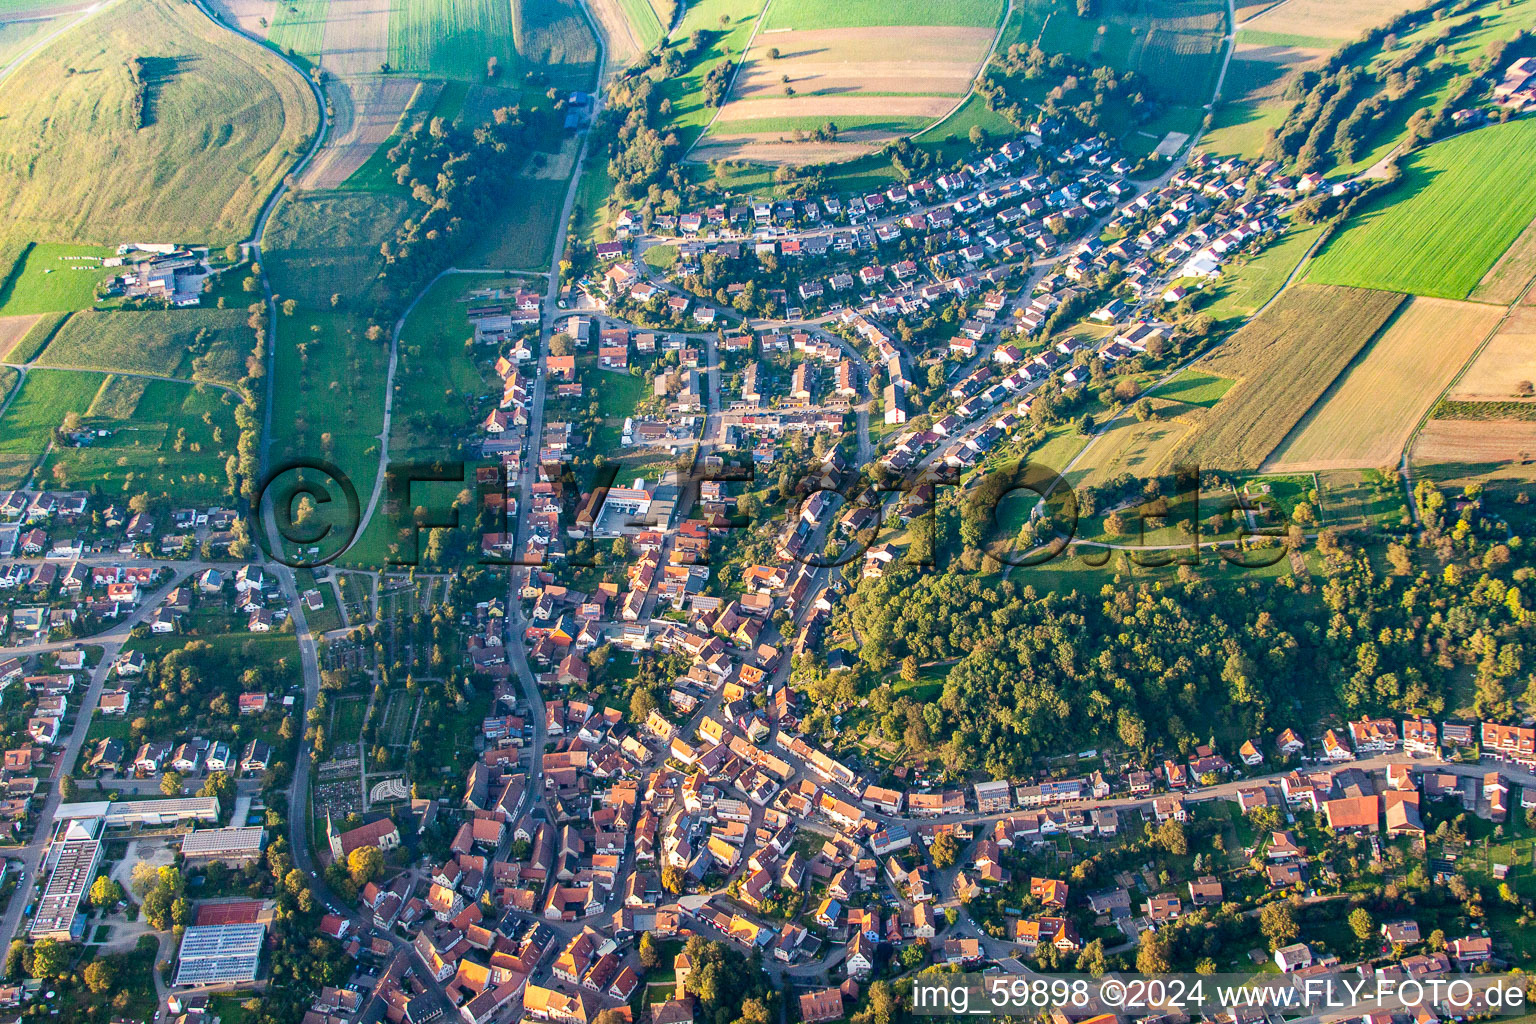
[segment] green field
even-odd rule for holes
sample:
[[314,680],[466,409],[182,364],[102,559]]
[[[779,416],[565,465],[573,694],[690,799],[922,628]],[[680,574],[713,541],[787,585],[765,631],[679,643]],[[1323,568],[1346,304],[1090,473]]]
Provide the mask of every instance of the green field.
[[39,358],[39,365],[125,371],[233,384],[246,375],[245,360],[255,341],[244,310],[190,309],[186,310],[84,311],[69,317]]
[[323,47],[329,0],[278,0],[268,34],[269,42],[288,53],[301,57],[312,64],[318,64]]
[[19,393],[14,396],[0,420],[0,487],[18,487],[48,446],[53,433],[70,411],[84,415],[103,380],[102,374],[33,370],[28,373]]
[[75,487],[96,487],[107,493],[135,494],[141,491],[174,496],[178,501],[213,501],[227,497],[229,484],[224,467],[238,434],[233,415],[233,398],[220,390],[201,385],[108,375],[85,412],[84,425],[110,432],[85,448],[53,448],[39,474],[40,478]]
[[[597,59],[597,43],[577,0],[516,0],[512,6],[512,28],[517,51],[527,64],[539,67],[555,86],[563,90],[592,88]],[[660,39],[662,27],[658,20],[653,38]],[[641,6],[651,11],[650,5],[641,0]]]
[[407,319],[401,335],[391,439],[391,459],[406,460],[442,456],[480,417],[477,413],[482,398],[501,395],[493,374],[481,374],[464,343],[474,332],[465,315],[469,305],[468,293],[479,288],[516,286],[516,281],[497,275],[451,275],[438,281],[423,297]]
[[998,24],[1006,5],[998,0],[921,0],[898,4],[883,0],[838,0],[834,4],[822,0],[772,0],[763,30],[849,28],[887,25],[898,26],[985,26]]
[[[740,58],[753,34],[753,28],[765,5],[759,0],[701,0],[695,4],[689,4],[677,28],[670,38],[672,42],[685,41],[697,30],[704,33],[708,43],[692,66],[679,76],[661,81],[658,90],[663,98],[671,102],[672,110],[668,123],[687,147],[691,144],[715,114],[716,108],[705,106],[703,90],[706,77],[710,70],[728,56]],[[722,30],[721,17],[727,20]]]
[[388,334],[373,342],[365,337],[366,320],[346,312],[300,312],[292,317],[280,317],[277,323],[272,418],[273,426],[272,453],[274,458],[323,458],[336,464],[351,477],[364,501],[371,490],[378,464],[383,398],[389,351]]
[[[568,179],[518,178],[508,182],[510,193],[518,197],[518,202],[507,204],[487,222],[471,241],[460,262],[466,265],[547,271],[552,257],[551,248],[568,187]],[[600,168],[602,161],[593,161]]]
[[1148,392],[1149,396],[1203,408],[1208,408],[1216,404],[1234,384],[1233,380],[1192,368],[1186,370],[1165,384]]
[[1172,461],[1219,469],[1255,468],[1274,450],[1294,425],[1392,315],[1404,298],[1398,293],[1305,285],[1289,288],[1264,313],[1236,333],[1201,366],[1205,372],[1234,378],[1238,381],[1173,453]]
[[493,57],[499,62],[498,78],[508,79],[518,74],[517,52],[514,37],[510,3],[491,0],[392,0],[389,28],[389,62],[394,70],[435,75],[472,82],[486,80],[488,60]]
[[1279,95],[1287,69],[1276,62],[1242,58],[1235,56],[1228,66],[1222,89],[1223,97],[1214,110],[1211,129],[1200,138],[1200,149],[1220,157],[1234,156],[1255,159],[1262,155],[1267,131],[1280,128],[1291,105]]
[[391,237],[408,213],[411,204],[401,196],[348,192],[284,197],[272,216],[264,242],[263,262],[274,290],[281,298],[292,298],[308,309],[331,309],[331,295],[340,295],[338,309],[359,310],[371,308],[368,301],[371,287],[382,266],[380,244]]
[[1464,298],[1536,215],[1536,122],[1524,120],[1477,130],[1425,149],[1409,158],[1399,181],[1374,198],[1325,244],[1310,266],[1307,278],[1313,282],[1395,290],[1454,299]]
[[112,248],[48,243],[37,244],[27,243],[0,283],[0,316],[72,311],[87,308],[94,303],[96,285],[113,272],[101,266],[99,258],[115,254]]
[[620,9],[633,31],[636,38],[643,44],[652,45],[664,35],[665,29],[655,9],[648,0],[617,0]]
[[1322,225],[1290,227],[1280,238],[1257,255],[1225,270],[1221,279],[1208,288],[1200,305],[1201,310],[1223,322],[1244,319],[1252,315],[1275,295],[1321,234]]
[[1139,3],[1100,3],[1095,17],[1088,19],[1078,16],[1076,6],[1063,0],[1029,0],[1028,6],[1044,18],[1039,44],[1044,51],[1065,53],[1096,66],[1106,66],[1141,74],[1160,97],[1181,106],[1199,107],[1209,102],[1223,58],[1226,5],[1212,0],[1149,0]]
[[35,20],[7,22],[0,23],[0,66],[4,66],[36,42],[43,33],[52,30],[55,26],[53,22],[39,18]]
[[[301,77],[270,51],[215,24],[192,5],[162,0],[127,0],[110,6],[64,35],[19,68],[0,91],[0,197],[6,209],[5,237],[114,244],[125,240],[227,243],[248,235],[261,203],[299,156],[319,123],[313,97]],[[141,128],[131,113],[135,89],[126,63],[135,56],[144,62],[146,91]]]

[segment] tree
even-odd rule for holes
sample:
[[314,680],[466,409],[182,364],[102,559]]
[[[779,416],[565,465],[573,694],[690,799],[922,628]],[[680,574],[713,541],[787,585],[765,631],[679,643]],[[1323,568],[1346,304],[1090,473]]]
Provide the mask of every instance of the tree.
[[1375,933],[1375,923],[1369,911],[1362,907],[1357,907],[1349,915],[1348,922],[1351,929],[1361,942],[1367,942]]
[[71,774],[65,774],[60,777],[60,797],[62,801],[69,802],[77,800],[78,796],[78,787]]
[[162,777],[160,788],[163,794],[168,797],[172,797],[180,795],[183,783],[183,777],[178,773],[173,771],[165,773]]
[[109,961],[99,960],[95,960],[87,964],[83,972],[84,980],[92,993],[99,994],[111,989],[116,980],[116,971],[114,967]]
[[297,304],[296,300],[290,298],[284,300],[280,306],[285,317],[292,317],[296,312],[297,308]]
[[915,684],[920,678],[920,666],[917,658],[911,654],[902,659],[900,674],[903,681],[910,684]]
[[1155,931],[1149,930],[1142,932],[1136,959],[1137,971],[1144,974],[1156,974],[1167,973],[1170,969],[1169,940],[1161,936]]
[[682,870],[674,865],[668,864],[662,870],[662,886],[668,892],[674,895],[682,894],[686,879]]
[[18,979],[25,969],[26,949],[25,943],[21,939],[16,939],[11,942],[6,955],[4,971],[5,975],[8,979]]
[[384,864],[382,851],[375,845],[366,845],[353,850],[348,856],[347,865],[350,876],[355,885],[360,888],[376,878],[382,873]]
[[770,59],[776,60],[781,57],[781,50],[777,47],[771,47],[768,51],[768,55]]
[[1294,912],[1289,902],[1275,902],[1264,906],[1260,913],[1260,926],[1261,932],[1269,943],[1271,952],[1295,941],[1299,934],[1299,927],[1295,919]]
[[63,974],[68,967],[69,957],[69,950],[66,945],[50,938],[44,938],[34,944],[32,976],[39,979],[53,978]]
[[655,968],[660,961],[660,951],[655,939],[651,932],[647,931],[642,933],[638,946],[638,955],[642,966],[649,970]]
[[944,832],[936,837],[930,849],[935,867],[942,869],[952,866],[956,861],[960,852],[958,842],[950,832]]
[[988,140],[988,132],[980,125],[973,125],[970,130],[968,135],[970,143],[975,147],[979,148],[985,146]]
[[124,898],[124,892],[120,884],[106,875],[100,875],[92,884],[89,895],[91,904],[98,908],[108,907],[114,905]]
[[1188,851],[1188,839],[1182,822],[1170,816],[1158,828],[1156,837],[1157,841],[1169,853],[1175,855],[1185,855]]

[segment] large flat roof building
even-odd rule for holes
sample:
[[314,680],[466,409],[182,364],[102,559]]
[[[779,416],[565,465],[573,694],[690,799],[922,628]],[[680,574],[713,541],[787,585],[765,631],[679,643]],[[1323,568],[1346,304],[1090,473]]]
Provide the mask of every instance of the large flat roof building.
[[201,986],[246,983],[256,979],[265,932],[265,924],[238,923],[187,927],[181,943],[174,986]]
[[72,821],[66,825],[60,838],[56,840],[52,870],[28,931],[32,939],[52,938],[67,942],[79,937],[76,932],[84,927],[85,918],[78,914],[80,903],[94,879],[101,857],[101,845],[95,834],[98,827],[94,822]]
[[75,802],[60,804],[55,815],[57,820],[101,819],[107,828],[126,827],[134,825],[156,827],[190,823],[196,821],[216,823],[220,816],[220,805],[217,797],[183,797],[166,799]]
[[185,835],[182,840],[182,853],[188,861],[208,860],[242,862],[256,859],[261,854],[264,838],[264,828],[257,826],[238,826],[222,828],[197,829]]

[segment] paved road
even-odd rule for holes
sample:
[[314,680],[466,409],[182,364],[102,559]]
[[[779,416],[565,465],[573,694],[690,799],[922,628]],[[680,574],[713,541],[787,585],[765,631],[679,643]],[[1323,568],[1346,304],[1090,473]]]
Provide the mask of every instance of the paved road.
[[61,800],[58,784],[59,776],[72,768],[80,755],[92,717],[111,672],[113,663],[133,627],[141,623],[162,604],[171,591],[194,572],[190,565],[178,566],[173,578],[147,597],[139,608],[111,630],[97,636],[64,644],[0,649],[0,657],[37,653],[42,650],[55,650],[62,646],[101,646],[101,660],[91,673],[89,684],[80,699],[73,726],[61,750],[55,769],[48,779],[43,805],[34,818],[32,837],[19,854],[25,870],[24,880],[13,895],[0,922],[0,943],[7,946],[17,935],[26,906],[54,826],[54,818]]

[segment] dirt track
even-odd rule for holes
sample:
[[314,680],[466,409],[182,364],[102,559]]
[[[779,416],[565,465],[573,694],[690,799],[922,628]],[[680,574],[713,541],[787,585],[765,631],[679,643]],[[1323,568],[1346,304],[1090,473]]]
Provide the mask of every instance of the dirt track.
[[827,118],[858,116],[900,116],[941,117],[954,105],[954,98],[941,96],[809,96],[788,98],[734,101],[722,108],[716,123],[717,131],[730,132],[725,126],[732,122],[759,119],[797,117]]

